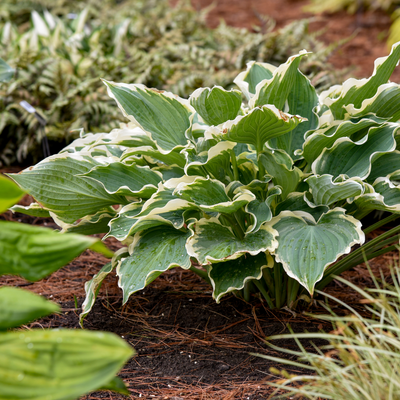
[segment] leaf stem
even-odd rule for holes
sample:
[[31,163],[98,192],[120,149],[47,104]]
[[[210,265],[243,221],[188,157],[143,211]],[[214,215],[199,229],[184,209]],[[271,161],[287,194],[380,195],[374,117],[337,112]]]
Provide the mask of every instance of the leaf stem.
[[261,282],[257,280],[254,280],[254,283],[265,299],[268,305],[271,309],[274,309],[275,307],[273,303],[271,298]]
[[250,281],[247,281],[244,286],[243,291],[243,295],[244,299],[246,302],[250,302],[250,284],[249,286]]
[[364,234],[368,235],[367,234],[384,225],[388,223],[389,222],[396,220],[398,218],[400,218],[400,214],[393,214],[381,220],[367,228],[363,230]]
[[233,177],[235,181],[239,181],[239,176],[237,164],[236,155],[233,149],[230,150],[230,155],[233,172]]
[[275,300],[276,306],[277,308],[281,308],[281,303],[282,285],[281,266],[280,264],[276,263],[275,264],[274,269],[274,273],[275,293]]
[[209,277],[207,272],[203,270],[197,268],[192,265],[189,269],[201,278],[211,285],[211,281]]

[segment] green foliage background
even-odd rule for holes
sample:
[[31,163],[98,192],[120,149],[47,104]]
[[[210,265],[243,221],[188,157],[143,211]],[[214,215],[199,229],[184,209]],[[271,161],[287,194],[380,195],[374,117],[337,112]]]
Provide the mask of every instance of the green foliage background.
[[[321,88],[331,85],[335,80],[333,72],[325,62],[333,47],[326,48],[315,35],[308,32],[308,21],[298,21],[278,31],[273,32],[274,22],[268,18],[262,18],[262,28],[255,32],[229,27],[222,23],[214,30],[208,28],[205,21],[207,10],[199,11],[194,9],[187,0],[181,1],[173,9],[167,0],[125,1],[108,0],[101,2],[101,9],[95,1],[38,0],[34,1],[3,0],[0,5],[0,57],[17,69],[16,78],[11,84],[0,84],[0,165],[4,164],[36,162],[41,157],[40,142],[43,135],[35,117],[22,109],[18,102],[26,99],[47,121],[45,132],[49,139],[67,143],[79,135],[77,129],[93,132],[106,132],[125,121],[108,97],[100,79],[144,84],[149,87],[164,88],[184,97],[198,87],[218,85],[229,87],[233,79],[249,60],[268,62],[279,65],[289,56],[304,48],[314,52],[302,66],[302,70]],[[32,11],[36,11],[39,22],[33,23]]]

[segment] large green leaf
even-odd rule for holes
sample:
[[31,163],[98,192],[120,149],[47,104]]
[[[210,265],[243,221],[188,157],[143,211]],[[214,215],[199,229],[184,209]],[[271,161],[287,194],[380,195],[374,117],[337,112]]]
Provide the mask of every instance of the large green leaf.
[[351,104],[356,108],[360,108],[364,100],[374,96],[380,86],[387,83],[400,58],[400,41],[392,46],[391,54],[386,57],[378,58],[375,62],[374,72],[370,78],[357,80],[353,78],[348,79],[343,85],[338,85],[334,86],[327,91],[322,93],[320,97],[320,101],[329,107],[335,119],[344,119],[346,112],[345,106]]
[[370,128],[368,135],[359,141],[354,143],[351,139],[345,138],[339,139],[332,148],[323,150],[322,154],[316,159],[312,166],[313,173],[318,175],[329,174],[335,178],[342,174],[351,177],[357,177],[363,180],[368,176],[371,170],[371,163],[384,153],[393,151],[396,147],[396,142],[394,138],[395,133],[399,128],[399,124],[390,123],[386,123],[379,127]]
[[247,281],[254,279],[260,279],[262,276],[262,270],[265,268],[272,268],[274,264],[273,258],[267,253],[262,252],[254,256],[246,254],[236,259],[224,262],[214,263],[208,266],[209,275],[213,288],[213,297],[218,304],[222,297],[226,294],[233,291],[242,289]]
[[25,193],[25,192],[18,187],[15,183],[0,174],[0,213],[2,213],[19,201]]
[[398,179],[400,175],[400,151],[397,150],[392,152],[388,153],[382,155],[372,163],[371,171],[367,178],[367,182],[373,184],[376,179],[384,177],[388,177],[392,179]]
[[0,58],[0,82],[6,82],[10,81],[13,77],[15,72],[15,69],[11,68],[5,61]]
[[325,269],[342,255],[349,253],[353,244],[362,244],[365,239],[360,222],[354,218],[345,214],[345,210],[338,207],[322,215],[317,222],[309,213],[299,212],[283,211],[280,215],[271,220],[271,224],[279,233],[278,239],[279,245],[275,252],[276,260],[282,264],[287,274],[307,289],[312,296],[315,284],[323,277]]
[[242,100],[241,93],[236,90],[227,91],[219,86],[214,86],[212,89],[208,88],[199,88],[192,93],[190,97],[190,103],[202,118],[208,125],[218,125],[227,121],[228,120],[233,120],[237,115],[240,109]]
[[319,176],[313,175],[305,180],[308,184],[313,197],[314,203],[316,205],[326,205],[328,206],[341,200],[343,200],[363,194],[363,186],[361,181],[361,183],[351,179],[346,180],[339,176],[338,178],[334,180],[332,175],[323,175]]
[[23,400],[41,400],[45,399],[60,400],[74,400],[80,396],[95,390],[109,383],[124,364],[134,353],[132,348],[123,340],[114,334],[105,332],[91,332],[83,330],[31,330],[0,334],[0,398],[6,400],[16,399]]
[[178,185],[175,191],[175,194],[186,200],[195,204],[204,211],[213,211],[223,213],[233,213],[256,198],[249,192],[238,192],[231,200],[227,195],[225,186],[217,180],[197,178],[191,183]]
[[276,137],[283,135],[292,130],[301,122],[305,121],[305,119],[296,115],[292,115],[284,113],[272,105],[265,105],[252,109],[246,116],[238,116],[235,120],[226,122],[223,126],[224,131],[228,132],[224,136],[227,140],[239,143],[253,144],[257,151],[261,152],[266,142]]
[[9,287],[2,287],[0,290],[0,330],[4,330],[17,327],[30,322],[34,320],[48,315],[55,312],[59,312],[60,308],[57,304],[47,300],[43,297],[37,295],[31,292],[21,289]]
[[7,274],[19,275],[30,281],[35,281],[41,279],[60,268],[75,258],[83,251],[88,248],[110,257],[113,253],[109,250],[96,238],[72,234],[64,234],[45,228],[5,221],[0,221],[0,275]]
[[237,85],[248,100],[256,93],[256,87],[261,81],[273,78],[273,72],[277,67],[267,63],[261,63],[253,61],[247,63],[247,70],[242,72],[234,79],[234,83]]
[[45,209],[38,203],[33,202],[28,206],[14,205],[14,206],[10,208],[13,213],[20,213],[31,216],[44,218],[48,218],[50,217],[50,213],[49,211]]
[[135,165],[129,165],[119,162],[114,162],[107,165],[100,165],[95,167],[88,172],[79,176],[81,176],[98,182],[103,186],[107,193],[144,198],[148,198],[157,191],[157,185],[162,179],[161,174],[153,171],[148,167],[142,167]]
[[101,209],[105,209],[111,205],[128,203],[123,196],[108,194],[99,182],[79,176],[88,172],[99,163],[91,157],[83,156],[79,154],[59,154],[61,155],[52,156],[44,160],[35,166],[27,169],[18,174],[9,174],[22,188],[26,190],[46,209],[56,214],[58,218],[67,223],[72,223],[80,218],[97,213]]
[[194,257],[202,264],[212,262],[232,259],[236,259],[246,253],[251,255],[255,255],[261,252],[272,251],[276,248],[278,243],[276,239],[277,231],[271,228],[271,226],[263,224],[257,232],[249,232],[242,238],[236,237],[231,228],[221,224],[218,219],[213,217],[209,219],[201,219],[189,225],[194,231],[193,235],[189,239],[186,247],[189,254]]
[[325,126],[310,132],[306,135],[307,137],[304,143],[302,155],[310,165],[321,154],[324,149],[332,147],[337,140],[341,138],[350,138],[354,135],[363,136],[367,134],[369,128],[381,126],[386,121],[383,119],[379,119],[369,114],[368,118],[363,118],[359,120],[335,121]]
[[177,147],[185,147],[187,144],[187,134],[191,126],[190,117],[192,113],[191,109],[176,98],[172,94],[165,92],[161,92],[147,88],[142,85],[130,85],[104,81],[107,87],[110,97],[114,98],[125,116],[138,123],[151,137],[156,143],[161,152],[168,153]]
[[148,160],[153,164],[160,163],[168,165],[177,165],[183,168],[185,165],[185,158],[183,154],[181,154],[179,149],[172,151],[167,154],[164,154],[158,150],[153,148],[149,146],[145,146],[141,147],[137,147],[133,149],[127,149],[121,156],[120,160],[126,162],[132,160],[136,160],[138,156],[141,156]]
[[160,228],[140,232],[135,235],[133,243],[129,246],[129,251],[131,255],[120,262],[117,268],[117,273],[119,277],[119,285],[123,290],[123,302],[126,303],[132,293],[142,289],[151,282],[163,272],[171,268],[178,266],[187,269],[191,267],[190,258],[186,251],[185,246],[186,242],[190,235],[190,231],[184,232],[168,227],[162,227]]

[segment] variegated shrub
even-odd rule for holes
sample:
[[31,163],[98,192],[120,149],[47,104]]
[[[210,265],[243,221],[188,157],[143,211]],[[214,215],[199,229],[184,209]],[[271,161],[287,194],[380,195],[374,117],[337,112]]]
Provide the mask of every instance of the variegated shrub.
[[[107,134],[83,135],[60,153],[12,177],[22,187],[30,192],[39,203],[21,211],[29,213],[48,211],[65,231],[90,234],[103,232],[127,244],[112,264],[107,264],[86,286],[87,296],[83,314],[90,310],[99,286],[106,275],[116,268],[125,303],[132,293],[142,289],[163,272],[174,267],[189,268],[211,283],[216,302],[231,291],[247,300],[255,293],[261,293],[270,307],[295,306],[298,298],[313,295],[316,286],[322,288],[336,274],[370,258],[391,250],[400,230],[398,226],[365,244],[365,234],[393,219],[400,213],[400,147],[399,143],[400,85],[387,82],[400,57],[400,43],[394,45],[389,56],[376,61],[374,74],[368,79],[351,79],[318,95],[310,82],[298,69],[300,60],[308,54],[304,50],[279,67],[253,62],[234,81],[240,89],[227,91],[220,87],[197,89],[188,100],[138,84],[117,83],[105,81],[108,91],[130,123]],[[360,219],[376,210],[388,211],[392,215],[363,231]],[[355,244],[364,245],[350,253]]]

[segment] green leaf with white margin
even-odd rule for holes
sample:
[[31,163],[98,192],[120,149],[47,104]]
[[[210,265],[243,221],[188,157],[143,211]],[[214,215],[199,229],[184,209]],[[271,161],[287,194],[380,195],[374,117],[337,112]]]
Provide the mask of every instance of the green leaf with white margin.
[[174,150],[168,153],[169,154],[164,154],[158,150],[148,146],[143,147],[139,147],[132,149],[128,149],[124,151],[120,158],[120,161],[125,161],[125,162],[133,160],[134,162],[138,157],[143,157],[150,162],[154,164],[158,163],[162,163],[168,165],[173,165],[175,164],[183,168],[185,165],[185,159],[184,155],[180,153],[180,150]]
[[282,192],[279,187],[272,187],[268,192],[265,200],[261,200],[258,198],[249,203],[245,208],[245,211],[251,215],[253,219],[253,224],[249,225],[249,227],[245,233],[253,232],[257,232],[260,228],[262,224],[271,220],[272,216],[271,205]]
[[189,255],[196,258],[201,264],[236,259],[246,253],[253,255],[267,251],[271,252],[276,249],[278,243],[276,239],[278,232],[269,225],[263,224],[257,232],[246,233],[242,240],[235,236],[231,228],[221,224],[217,218],[213,217],[209,219],[204,218],[190,224],[190,228],[194,230],[187,243],[186,248]]
[[313,110],[318,104],[318,97],[315,89],[307,77],[298,70],[301,58],[310,53],[302,51],[298,54],[290,57],[286,63],[279,66],[273,73],[273,77],[258,84],[256,88],[256,93],[249,103],[250,108],[267,104],[272,104],[280,110],[294,115],[298,115],[304,118],[304,122],[282,136],[273,139],[268,143],[272,148],[285,150],[292,158],[297,159],[296,150],[301,149],[304,142],[304,135],[308,130],[317,128],[318,123],[318,119]]
[[129,247],[130,256],[122,260],[117,267],[117,274],[119,277],[119,286],[123,291],[123,303],[127,302],[131,294],[139,290],[141,290],[155,279],[163,272],[171,268],[179,266],[185,269],[189,269],[191,265],[190,258],[185,249],[185,244],[191,233],[190,231],[185,232],[177,230],[173,228],[163,226],[163,227],[140,232],[136,234],[132,243]]
[[329,210],[329,206],[317,206],[307,199],[308,192],[294,192],[289,194],[287,198],[282,202],[277,205],[275,209],[275,215],[279,215],[282,211],[302,211],[311,214],[315,220],[318,220],[321,216]]
[[28,191],[44,208],[56,214],[59,219],[67,223],[72,223],[80,218],[97,213],[101,209],[105,209],[111,205],[120,204],[126,204],[127,200],[122,196],[108,194],[100,183],[96,181],[87,179],[79,176],[88,172],[94,167],[100,163],[96,160],[87,156],[79,154],[63,154],[51,156],[34,166],[27,169],[18,174],[10,174],[9,176],[19,184],[23,189]]
[[14,182],[4,176],[0,175],[0,213],[2,213],[19,201],[23,196],[26,193],[18,187]]
[[212,211],[222,213],[234,213],[254,199],[256,198],[251,192],[241,193],[237,193],[231,200],[227,195],[225,186],[220,181],[211,179],[197,178],[191,183],[185,183],[183,182],[176,187],[174,194],[189,202],[193,203],[204,211]]
[[355,198],[354,203],[361,212],[367,214],[373,210],[380,210],[395,213],[400,213],[400,187],[393,185],[388,178],[377,178],[373,186],[364,182],[365,193]]
[[15,73],[15,69],[14,69],[8,65],[5,61],[0,58],[0,82],[9,82],[13,77]]
[[110,82],[103,80],[107,87],[109,96],[116,100],[119,107],[125,116],[140,125],[143,130],[155,141],[160,151],[165,155],[177,147],[185,147],[188,142],[188,137],[191,126],[191,115],[193,115],[193,111],[190,106],[184,104],[184,100],[177,97],[170,93],[149,89],[142,85],[136,84],[127,84]]
[[325,126],[308,133],[305,142],[304,142],[302,155],[310,165],[321,154],[324,149],[332,147],[337,140],[344,137],[350,137],[353,135],[361,135],[365,136],[367,133],[369,128],[381,126],[387,120],[378,118],[372,115],[369,115],[359,120],[335,121]]
[[28,206],[15,205],[9,209],[14,213],[20,213],[31,216],[35,217],[46,218],[50,217],[50,212],[42,207],[39,203],[32,203]]
[[117,212],[111,207],[107,210],[102,210],[95,214],[87,216],[83,218],[76,223],[72,224],[68,224],[61,221],[60,222],[55,215],[54,219],[58,225],[62,228],[61,233],[74,233],[86,235],[90,235],[102,233],[107,233],[109,229],[108,223],[116,216]]
[[273,78],[273,73],[277,67],[267,63],[261,63],[253,61],[247,63],[247,70],[242,72],[234,79],[234,83],[237,85],[248,100],[256,93],[256,87],[261,81]]
[[239,116],[232,121],[227,121],[222,128],[225,133],[223,137],[227,140],[239,143],[253,144],[258,152],[262,152],[265,142],[282,135],[292,130],[301,122],[306,120],[300,116],[287,114],[282,112],[272,105],[265,105],[252,109],[246,116]]
[[70,262],[82,252],[88,248],[103,254],[108,257],[111,257],[113,253],[108,249],[104,245],[99,239],[75,234],[61,234],[50,229],[5,221],[0,221],[0,275],[7,274],[19,275],[30,281],[35,281],[41,279]]
[[134,353],[132,347],[115,334],[106,332],[92,332],[84,330],[43,330],[39,329],[22,332],[9,332],[0,335],[0,392],[3,399],[36,400],[50,399],[55,400],[72,400],[108,384],[125,363]]
[[398,180],[400,176],[400,151],[396,150],[389,153],[384,154],[372,163],[371,171],[367,178],[367,183],[373,184],[377,178],[387,177],[393,180]]
[[353,142],[350,138],[344,138],[338,139],[330,149],[324,149],[321,155],[315,161],[312,165],[312,172],[317,175],[330,174],[335,178],[341,175],[346,175],[351,178],[357,177],[363,180],[368,176],[371,170],[371,164],[381,155],[395,150],[396,146],[396,142],[394,136],[400,125],[392,123],[386,123],[379,127],[371,128],[366,136],[357,142]]
[[212,175],[216,179],[224,183],[228,183],[230,181],[230,177],[233,177],[231,169],[231,150],[233,150],[237,143],[226,141],[221,141],[207,151],[197,154],[195,150],[190,148],[183,150],[187,161],[185,168],[185,173],[190,176],[192,167],[197,166],[204,167],[207,173]]
[[208,272],[213,288],[213,297],[218,304],[222,297],[228,293],[233,291],[242,289],[247,281],[255,279],[259,280],[262,276],[262,270],[265,268],[272,268],[274,265],[274,259],[267,253],[262,252],[254,256],[246,254],[241,257],[234,260],[230,260],[225,262],[213,263],[208,266]]
[[60,312],[60,307],[56,303],[49,301],[42,297],[26,290],[12,287],[2,287],[0,290],[0,330],[5,330],[18,327],[22,325],[56,312]]
[[370,113],[374,113],[377,117],[386,118],[391,122],[395,122],[399,120],[400,116],[400,111],[398,105],[400,101],[400,86],[395,83],[389,83],[380,86],[374,96],[363,101],[359,109],[355,108],[353,104],[344,107],[351,117],[360,117]]
[[219,86],[214,86],[212,89],[208,88],[198,88],[192,93],[189,99],[191,105],[208,125],[218,125],[223,123],[228,120],[233,120],[237,115],[240,109],[242,101],[241,93],[239,91],[232,89],[228,91]]
[[274,184],[280,186],[282,190],[281,200],[284,200],[291,193],[295,191],[303,176],[303,172],[298,168],[293,165],[293,161],[284,150],[277,150],[271,151],[266,149],[259,157],[259,162],[262,162],[268,175],[272,176],[272,180]]
[[304,181],[308,183],[315,205],[326,205],[328,206],[341,200],[345,200],[349,198],[361,195],[364,190],[362,182],[358,182],[353,179],[346,179],[342,176],[337,177],[334,181],[332,175],[325,174],[320,176],[311,176]]
[[88,172],[79,176],[99,182],[104,188],[107,193],[142,198],[148,198],[157,191],[157,185],[162,179],[162,174],[153,171],[148,167],[143,167],[135,165],[129,165],[119,162],[114,162],[107,165],[100,165],[95,167]]
[[320,98],[321,104],[327,105],[332,113],[334,118],[339,120],[344,119],[346,112],[345,106],[351,104],[356,108],[361,108],[363,100],[371,98],[375,95],[380,86],[387,83],[391,75],[398,63],[400,56],[400,42],[393,45],[389,56],[376,59],[374,65],[374,71],[370,78],[359,79],[350,78],[341,85],[335,85],[326,91],[321,93]]
[[276,217],[272,219],[270,223],[279,233],[278,239],[279,245],[275,253],[276,262],[281,262],[287,274],[292,278],[296,280],[313,295],[315,285],[323,276],[325,269],[342,255],[350,252],[353,245],[363,243],[365,239],[360,222],[354,218],[345,214],[345,209],[335,208],[322,215],[317,222],[309,213],[299,212],[283,211]]
[[93,278],[85,283],[85,292],[86,296],[84,301],[82,305],[82,311],[79,316],[79,324],[83,329],[83,324],[84,318],[88,315],[92,308],[95,302],[100,289],[105,278],[113,271],[117,264],[121,259],[129,255],[128,248],[124,247],[116,251],[113,257],[111,262],[106,264],[101,268],[99,272],[94,275]]

